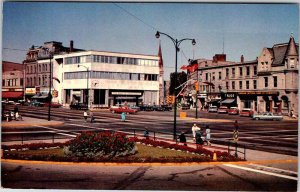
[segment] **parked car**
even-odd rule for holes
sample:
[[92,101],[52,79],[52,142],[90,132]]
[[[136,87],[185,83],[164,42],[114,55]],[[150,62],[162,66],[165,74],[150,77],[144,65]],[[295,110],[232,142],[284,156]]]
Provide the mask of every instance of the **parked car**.
[[111,113],[121,113],[125,112],[127,114],[134,114],[138,112],[136,109],[132,109],[128,107],[120,107],[114,108],[116,107],[111,107],[110,109]]
[[139,106],[135,106],[131,105],[133,106],[129,106],[129,108],[134,109],[138,111],[140,111],[140,107]]
[[228,113],[228,107],[226,106],[220,106],[217,111],[219,113]]
[[147,105],[141,105],[140,108],[141,111],[153,111],[153,106]]
[[166,105],[161,105],[161,107],[162,107],[164,111],[171,111],[172,110],[172,106]]
[[218,110],[217,106],[209,106],[208,112],[213,113],[214,112],[218,112]]
[[253,116],[253,111],[252,110],[248,108],[245,108],[240,111],[240,116],[244,116],[249,117]]
[[238,115],[239,113],[239,109],[236,107],[230,107],[229,111],[228,109],[228,114],[231,115]]
[[44,103],[39,101],[33,100],[35,101],[31,101],[30,104],[30,106],[40,107],[44,105]]
[[[62,107],[62,104],[56,102],[52,102],[50,106],[53,108],[57,108]],[[49,105],[49,103],[47,102],[45,103],[44,103],[43,107],[48,107]]]
[[70,109],[83,110],[87,110],[88,108],[88,106],[86,104],[82,103],[75,103],[70,105]]
[[159,105],[153,105],[153,110],[156,111],[163,111],[163,108]]
[[274,115],[274,114],[270,112],[265,112],[267,113],[259,114],[255,114],[253,115],[253,119],[258,120],[282,120],[283,118],[283,116],[279,115]]

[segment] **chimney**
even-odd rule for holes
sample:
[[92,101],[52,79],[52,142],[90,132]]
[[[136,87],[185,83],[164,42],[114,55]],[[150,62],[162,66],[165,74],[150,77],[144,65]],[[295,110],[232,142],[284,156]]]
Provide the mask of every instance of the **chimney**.
[[70,52],[73,52],[74,44],[72,39],[70,42]]
[[244,57],[245,56],[241,55],[241,63],[244,63]]

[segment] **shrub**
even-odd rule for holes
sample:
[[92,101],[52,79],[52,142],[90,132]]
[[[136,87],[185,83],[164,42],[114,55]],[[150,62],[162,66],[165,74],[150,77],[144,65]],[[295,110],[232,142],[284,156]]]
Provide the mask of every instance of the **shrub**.
[[113,158],[119,156],[126,156],[132,154],[136,152],[135,142],[127,137],[124,133],[106,131],[104,132],[84,132],[76,137],[76,138],[67,142],[68,146],[64,148],[65,154],[70,156],[85,157],[97,157],[101,156]]

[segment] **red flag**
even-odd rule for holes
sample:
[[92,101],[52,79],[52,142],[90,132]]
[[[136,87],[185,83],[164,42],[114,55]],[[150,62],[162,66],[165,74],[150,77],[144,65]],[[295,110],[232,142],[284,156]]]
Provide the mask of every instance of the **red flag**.
[[189,68],[185,65],[184,65],[179,69],[183,70],[187,70]]
[[196,64],[193,64],[189,66],[188,67],[189,72],[191,73],[195,71],[196,71],[196,70],[198,67],[198,63],[194,63]]

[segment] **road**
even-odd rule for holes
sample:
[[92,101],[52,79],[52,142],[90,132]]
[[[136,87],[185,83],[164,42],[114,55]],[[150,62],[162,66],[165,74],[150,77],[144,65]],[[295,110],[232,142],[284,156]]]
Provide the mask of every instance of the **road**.
[[[294,155],[298,155],[298,121],[259,121],[253,120],[247,117],[241,117],[233,115],[212,113],[202,112],[198,112],[199,119],[195,119],[195,111],[185,111],[188,117],[183,119],[177,117],[177,133],[183,131],[187,133],[186,135],[191,139],[191,128],[193,123],[197,123],[197,125],[203,128],[207,125],[210,127],[213,141],[213,143],[223,144],[225,140],[229,142],[232,138],[233,123],[237,119],[239,123],[239,143],[245,145],[250,149],[255,149],[285,154]],[[40,131],[40,132],[60,130],[61,131],[65,130],[70,135],[76,135],[76,132],[84,130],[91,130],[107,129],[129,131],[133,129],[141,129],[140,134],[146,128],[150,131],[150,135],[156,132],[166,132],[165,137],[172,138],[173,130],[173,111],[159,112],[152,112],[142,111],[135,115],[127,115],[126,123],[120,120],[120,114],[112,114],[106,110],[94,112],[96,118],[96,122],[92,124],[83,121],[83,111],[63,109],[62,108],[56,109],[51,109],[51,119],[59,120],[65,122],[63,126],[57,127],[34,126],[23,128],[3,128],[2,133],[19,131],[23,132],[34,131]],[[47,108],[37,107],[28,107],[24,106],[19,108],[22,115],[40,118],[47,118],[48,113]],[[3,137],[3,142],[12,138]]]
[[[240,125],[240,142],[247,144],[247,161],[235,163],[219,163],[221,162],[177,165],[173,164],[166,165],[148,164],[136,164],[132,165],[91,163],[65,163],[43,162],[9,161],[1,160],[2,187],[17,189],[88,189],[107,190],[158,190],[235,191],[297,191],[298,172],[297,147],[298,134],[297,121],[255,121],[248,118],[223,114],[210,114],[206,112],[199,112],[200,119],[194,119],[194,111],[187,111],[187,118],[183,119],[178,118],[177,125],[177,131],[188,131],[187,135],[191,137],[191,127],[194,122],[203,127],[208,124],[212,131],[212,136],[215,142],[230,140],[232,137],[233,121],[237,119]],[[119,114],[112,114],[107,111],[94,112],[96,119],[96,123],[83,122],[83,111],[72,111],[65,109],[52,109],[52,119],[63,121],[63,126],[47,126],[35,125],[33,121],[31,126],[23,127],[2,127],[2,142],[12,139],[17,139],[17,133],[9,137],[4,133],[13,132],[21,132],[26,133],[27,139],[47,136],[56,133],[55,138],[72,138],[79,132],[83,130],[92,130],[107,129],[128,131],[133,128],[144,130],[146,126],[152,135],[156,131],[167,132],[164,136],[172,139],[173,125],[173,112],[141,112],[136,115],[127,115],[127,122],[121,122]],[[47,119],[47,109],[39,108],[21,107],[20,110],[22,115]],[[271,151],[277,153],[269,153],[264,151]],[[39,131],[38,135],[32,133]]]

